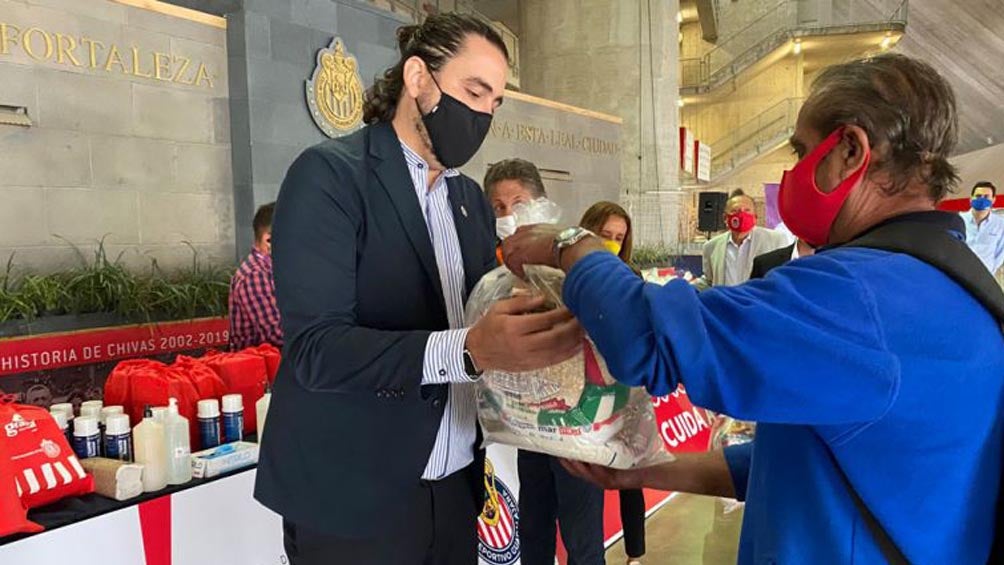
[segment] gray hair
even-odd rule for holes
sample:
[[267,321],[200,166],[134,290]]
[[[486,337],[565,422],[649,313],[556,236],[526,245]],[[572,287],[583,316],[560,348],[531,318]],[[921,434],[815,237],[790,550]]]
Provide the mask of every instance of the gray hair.
[[880,159],[873,159],[871,169],[889,171],[892,181],[884,190],[890,195],[902,192],[915,178],[927,186],[929,196],[937,202],[953,191],[959,180],[955,167],[948,160],[958,140],[958,120],[955,95],[951,86],[934,68],[924,62],[899,54],[883,54],[831,67],[824,70],[813,84],[812,92],[805,105],[809,125],[825,136],[843,125],[856,125],[864,129],[873,148],[887,146]]
[[511,158],[492,164],[486,173],[483,185],[486,195],[490,199],[493,195],[497,183],[504,180],[515,180],[520,182],[531,194],[534,199],[546,196],[546,191],[538,169],[533,163],[520,158]]

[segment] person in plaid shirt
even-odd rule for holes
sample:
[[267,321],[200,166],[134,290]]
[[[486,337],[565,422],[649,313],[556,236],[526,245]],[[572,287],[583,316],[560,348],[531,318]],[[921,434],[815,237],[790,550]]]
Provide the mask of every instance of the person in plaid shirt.
[[253,222],[255,237],[255,245],[251,252],[238,269],[232,279],[229,298],[229,311],[230,325],[229,342],[231,350],[235,351],[265,343],[269,343],[281,348],[283,342],[283,337],[278,310],[276,306],[271,255],[271,227],[275,202],[260,207],[256,213]]

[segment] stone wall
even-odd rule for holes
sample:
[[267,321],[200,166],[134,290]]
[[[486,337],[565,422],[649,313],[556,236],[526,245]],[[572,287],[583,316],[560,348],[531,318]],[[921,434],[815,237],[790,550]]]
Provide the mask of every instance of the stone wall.
[[[236,214],[240,222],[249,222],[257,206],[275,199],[289,165],[302,150],[327,138],[310,118],[303,88],[315,68],[317,51],[328,46],[334,37],[342,38],[347,52],[356,57],[364,87],[369,87],[376,76],[397,61],[396,29],[410,22],[389,11],[351,0],[245,0],[243,10],[228,15],[229,29],[232,122],[235,141],[233,152]],[[616,200],[619,192],[620,126],[606,120],[589,118],[551,105],[512,99],[503,105],[483,149],[463,170],[480,182],[489,163],[509,157],[523,157],[559,172],[545,181],[556,199],[566,210],[566,219],[579,214],[596,199]],[[617,154],[561,148],[560,134],[572,139],[605,140],[617,147]],[[237,226],[238,248],[243,251],[251,246],[251,234]],[[519,137],[552,136],[545,142],[524,141]]]
[[238,220],[237,247],[242,254],[251,248],[253,238],[249,227],[256,207],[275,200],[288,167],[300,152],[327,138],[311,119],[305,96],[305,83],[315,70],[317,50],[327,47],[334,37],[341,37],[349,54],[356,57],[364,87],[372,84],[374,77],[397,60],[396,29],[406,23],[399,15],[360,2],[327,0],[245,0],[243,9],[228,15],[229,60],[231,83],[231,113],[235,143],[233,148],[235,209]]
[[592,204],[602,200],[618,202],[620,193],[621,127],[619,119],[594,115],[572,109],[560,109],[547,102],[513,93],[498,110],[488,137],[479,152],[463,171],[481,183],[489,165],[507,158],[518,157],[534,162],[541,170],[549,197],[562,208],[564,223],[575,223]]
[[148,266],[154,257],[163,268],[190,264],[192,253],[185,241],[195,247],[203,260],[228,263],[235,261],[225,29],[105,0],[0,0],[0,105],[26,108],[31,127],[0,125],[0,256],[4,261],[13,252],[21,270],[46,271],[72,266],[77,259],[72,244],[88,255],[102,237],[111,258],[120,255],[129,267]]
[[678,220],[676,210],[681,209],[683,193],[679,192],[678,79],[678,28],[676,18],[679,7],[678,0],[666,0],[610,2],[606,0],[520,0],[521,87],[530,94],[617,116],[623,119],[621,166],[622,201],[636,211],[636,240],[648,243],[677,242]]

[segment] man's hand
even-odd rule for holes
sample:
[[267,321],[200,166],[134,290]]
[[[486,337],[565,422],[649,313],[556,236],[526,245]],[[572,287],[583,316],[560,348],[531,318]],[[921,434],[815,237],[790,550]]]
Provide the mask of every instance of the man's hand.
[[640,469],[618,470],[592,464],[566,460],[560,462],[572,474],[606,489],[614,490],[646,488],[732,498],[736,496],[736,490],[727,461],[722,450],[718,449],[710,452],[692,453],[676,453],[674,461]]
[[571,474],[596,485],[606,490],[623,490],[638,489],[652,486],[645,484],[646,469],[618,470],[598,465],[564,459],[560,463]]
[[581,350],[584,332],[567,308],[560,308],[541,313],[530,313],[546,305],[543,296],[522,296],[496,302],[484,316],[469,330],[466,345],[480,370],[500,370],[514,372],[534,370],[553,365],[569,359]]
[[539,224],[520,227],[515,234],[503,241],[502,246],[503,257],[508,268],[519,277],[524,278],[524,265],[543,265],[557,268],[554,250],[555,239],[564,229],[550,224]]
[[600,239],[596,237],[587,237],[562,251],[560,265],[555,254],[555,239],[564,230],[558,226],[547,224],[541,224],[530,226],[523,226],[512,236],[503,241],[502,246],[503,257],[508,268],[519,277],[524,278],[524,265],[543,265],[562,269],[567,273],[578,260],[590,253],[605,250]]

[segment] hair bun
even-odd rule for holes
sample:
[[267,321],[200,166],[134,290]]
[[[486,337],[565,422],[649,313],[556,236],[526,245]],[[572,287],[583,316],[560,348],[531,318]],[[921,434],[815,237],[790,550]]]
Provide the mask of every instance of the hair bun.
[[409,25],[398,28],[397,33],[397,37],[399,52],[403,55],[407,50],[408,46],[414,38],[420,27],[419,25]]

